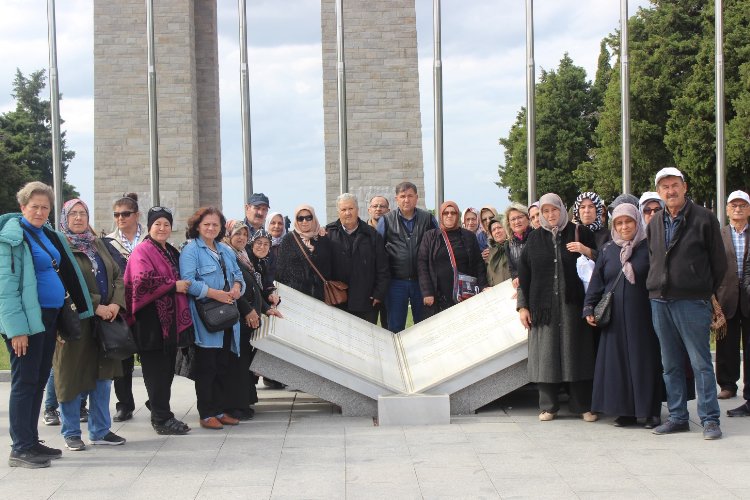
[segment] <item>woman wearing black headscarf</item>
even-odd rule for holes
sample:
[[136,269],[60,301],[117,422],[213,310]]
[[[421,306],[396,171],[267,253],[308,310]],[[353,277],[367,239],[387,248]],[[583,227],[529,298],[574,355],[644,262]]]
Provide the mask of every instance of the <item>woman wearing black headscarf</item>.
[[[594,357],[590,328],[580,315],[584,297],[583,285],[576,273],[577,247],[575,240],[576,226],[568,221],[566,209],[558,195],[549,192],[540,199],[540,229],[532,231],[519,261],[519,282],[517,306],[522,324],[529,329],[528,365],[529,381],[537,383],[539,394],[540,420],[547,421],[554,419],[559,409],[558,395],[561,383],[567,383],[570,395],[569,407],[572,413],[581,414],[584,420],[590,422],[597,420],[597,416],[590,412]],[[595,246],[593,235],[584,226],[578,230],[580,243],[590,248]]]

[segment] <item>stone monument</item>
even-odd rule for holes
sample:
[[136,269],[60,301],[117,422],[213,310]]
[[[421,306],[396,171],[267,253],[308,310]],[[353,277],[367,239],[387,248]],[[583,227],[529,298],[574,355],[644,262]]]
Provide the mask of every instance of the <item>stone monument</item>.
[[[349,188],[359,199],[360,214],[367,214],[367,204],[373,195],[385,195],[393,206],[395,184],[408,179],[418,187],[421,208],[425,200],[418,65],[415,0],[347,0],[343,2],[344,46],[346,72]],[[328,221],[337,219],[335,199],[339,192],[337,80],[336,27],[335,0],[321,0],[324,97],[325,158],[327,214]]]

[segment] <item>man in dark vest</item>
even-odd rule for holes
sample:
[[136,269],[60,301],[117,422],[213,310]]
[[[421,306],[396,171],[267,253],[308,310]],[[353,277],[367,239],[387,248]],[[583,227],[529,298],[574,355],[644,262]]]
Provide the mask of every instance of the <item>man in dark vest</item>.
[[386,300],[386,308],[388,312],[388,329],[395,334],[405,329],[409,303],[411,305],[413,321],[417,323],[423,319],[423,300],[419,285],[417,269],[417,254],[423,236],[426,231],[438,227],[436,220],[429,212],[417,208],[418,195],[416,186],[410,182],[402,182],[395,187],[397,209],[382,216],[378,222],[377,230],[383,236],[389,261],[391,279]]
[[652,217],[647,229],[650,263],[646,284],[651,304],[653,325],[660,342],[669,414],[669,419],[651,431],[655,434],[667,434],[689,431],[690,425],[687,404],[687,388],[684,358],[687,354],[694,373],[697,399],[697,410],[703,429],[703,439],[719,439],[722,434],[720,427],[720,410],[717,398],[716,381],[709,344],[712,315],[711,297],[717,290],[727,271],[727,261],[718,221],[712,213],[686,198],[687,185],[681,172],[672,166],[658,171],[655,181],[658,193],[666,205],[663,212]]

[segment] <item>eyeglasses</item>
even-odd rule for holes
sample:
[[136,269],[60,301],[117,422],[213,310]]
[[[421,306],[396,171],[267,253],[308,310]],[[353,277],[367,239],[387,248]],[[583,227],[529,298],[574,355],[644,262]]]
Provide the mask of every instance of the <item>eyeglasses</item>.
[[271,243],[267,241],[264,241],[256,240],[253,244],[254,247],[270,247],[271,245]]
[[116,219],[121,217],[124,218],[129,218],[135,212],[129,211],[124,211],[122,212],[113,212],[113,217]]
[[747,209],[749,205],[745,203],[740,204],[730,203],[729,206],[730,206],[732,210],[743,210]]
[[528,218],[525,216],[515,216],[517,217],[510,218],[509,221],[510,223],[514,223],[519,222]]
[[443,214],[445,216],[457,216],[458,214],[458,212],[454,211],[444,211]]
[[645,208],[644,207],[643,212],[645,215],[649,215],[660,211],[662,209],[660,208]]
[[73,211],[68,213],[68,217],[75,219],[76,218],[87,218],[88,216],[87,212],[83,211]]
[[374,204],[369,206],[371,207],[369,208],[378,209],[383,209],[388,208],[388,205],[382,204]]
[[491,219],[492,221],[492,217],[487,217],[485,218],[481,218],[482,222],[486,222],[485,223],[490,221]]
[[149,210],[152,212],[164,211],[170,214],[173,214],[172,210],[170,208],[166,207],[154,206],[156,207],[153,207]]
[[301,216],[301,215],[296,217],[296,220],[299,222],[307,221],[310,222],[313,220],[313,216],[311,215]]

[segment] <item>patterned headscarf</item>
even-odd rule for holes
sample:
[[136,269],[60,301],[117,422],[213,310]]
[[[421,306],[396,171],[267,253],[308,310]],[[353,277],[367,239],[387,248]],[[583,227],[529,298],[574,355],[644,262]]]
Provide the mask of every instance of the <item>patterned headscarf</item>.
[[593,223],[584,225],[593,232],[595,232],[602,228],[603,225],[604,203],[597,193],[591,192],[584,192],[579,194],[574,203],[573,210],[573,221],[577,224],[582,224],[579,215],[580,206],[583,200],[588,199],[592,201],[596,209],[596,217]]
[[[627,203],[623,203],[615,208],[612,215],[612,227],[611,231],[612,239],[617,246],[621,247],[620,256],[620,261],[623,267],[623,273],[625,277],[631,284],[635,284],[635,275],[629,260],[636,245],[646,238],[646,233],[641,215],[638,209],[634,205]],[[634,220],[636,224],[636,232],[632,240],[624,240],[615,228],[615,223],[616,219],[623,216],[628,217]]]
[[253,270],[253,266],[249,258],[245,248],[239,250],[233,247],[231,243],[231,238],[244,228],[249,236],[250,230],[248,227],[243,221],[232,219],[227,221],[225,226],[226,230],[224,241],[236,254],[238,261],[248,269]]
[[282,239],[287,233],[284,217],[281,213],[277,212],[272,212],[267,215],[265,226],[265,231],[270,234],[270,226],[271,222],[276,215],[280,216],[282,220],[282,232],[279,237],[275,237],[271,236],[271,243],[272,247],[280,245]]
[[75,198],[68,201],[63,205],[60,218],[60,229],[66,236],[73,248],[84,253],[91,261],[94,274],[98,273],[98,266],[96,258],[97,252],[94,243],[96,237],[94,232],[90,225],[87,230],[80,234],[76,234],[71,231],[68,222],[68,215],[76,205],[81,205],[90,220],[90,212],[88,207],[81,199]]
[[[556,237],[558,230],[562,229],[568,224],[568,217],[567,210],[561,199],[557,194],[551,193],[547,193],[540,198],[539,203],[540,212],[539,217],[540,224],[542,228],[550,232]],[[558,208],[560,212],[560,216],[557,223],[554,227],[547,221],[542,212],[545,205],[551,205]]]
[[472,213],[476,215],[477,219],[477,228],[475,231],[476,235],[483,231],[481,231],[481,224],[479,212],[476,208],[470,207],[465,210],[464,209],[462,220],[464,229],[465,228],[466,228],[465,224],[466,216],[468,213]]

